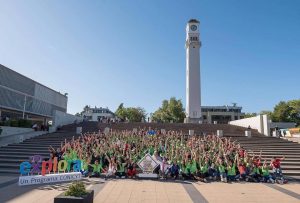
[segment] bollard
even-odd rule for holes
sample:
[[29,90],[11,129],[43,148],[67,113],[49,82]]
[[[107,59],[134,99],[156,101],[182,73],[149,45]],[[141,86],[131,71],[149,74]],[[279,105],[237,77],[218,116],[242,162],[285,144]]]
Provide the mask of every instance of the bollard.
[[219,137],[223,137],[223,130],[217,130],[217,136]]
[[110,129],[111,128],[106,127],[104,130],[104,134],[107,135],[109,133]]
[[249,130],[245,131],[245,136],[249,138],[251,138],[251,131],[247,131]]
[[189,130],[189,135],[192,136],[194,135],[194,130]]
[[82,132],[82,127],[76,127],[76,134],[81,134]]
[[24,136],[23,135],[19,137],[19,143],[23,142],[24,140]]

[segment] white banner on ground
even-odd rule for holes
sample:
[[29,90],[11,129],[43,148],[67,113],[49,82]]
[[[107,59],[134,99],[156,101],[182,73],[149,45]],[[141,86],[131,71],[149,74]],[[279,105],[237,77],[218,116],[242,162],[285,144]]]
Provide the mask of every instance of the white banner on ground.
[[72,172],[70,173],[51,174],[49,174],[44,176],[40,175],[28,176],[20,176],[19,179],[19,183],[18,181],[19,186],[29,185],[38,184],[42,184],[58,182],[71,181],[79,180],[82,178],[82,174],[79,172]]

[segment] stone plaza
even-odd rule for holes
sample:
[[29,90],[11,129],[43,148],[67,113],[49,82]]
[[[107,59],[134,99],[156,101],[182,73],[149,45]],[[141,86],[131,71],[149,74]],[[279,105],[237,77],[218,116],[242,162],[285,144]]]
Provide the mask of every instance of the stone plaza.
[[[298,181],[293,181],[285,185],[276,185],[249,183],[238,183],[226,184],[217,182],[207,183],[180,181],[141,180],[115,179],[107,180],[95,178],[81,180],[86,184],[87,188],[95,190],[94,197],[94,202],[97,203],[107,202],[105,203],[120,202],[176,202],[180,203],[187,202],[194,202],[198,203],[213,202],[219,203],[240,202],[296,202],[300,202],[300,185]],[[16,177],[6,177],[0,176],[0,202],[19,203],[53,203],[54,197],[66,190],[69,183],[65,183],[45,185],[41,185],[18,187]]]

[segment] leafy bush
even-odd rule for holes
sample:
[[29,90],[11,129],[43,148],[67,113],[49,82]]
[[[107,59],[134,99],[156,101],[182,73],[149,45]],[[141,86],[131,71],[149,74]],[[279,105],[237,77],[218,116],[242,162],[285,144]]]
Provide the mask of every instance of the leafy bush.
[[66,196],[72,196],[79,197],[83,196],[87,194],[87,192],[83,183],[81,182],[76,182],[71,185],[70,185],[68,189],[65,193]]
[[10,122],[10,126],[13,127],[19,127],[19,124],[17,120],[11,120]]
[[19,121],[18,119],[18,126],[20,127],[31,128],[32,125],[32,121],[24,119],[20,119]]
[[0,124],[0,126],[10,126],[10,122],[8,121],[1,121]]
[[7,126],[16,127],[31,128],[32,126],[32,121],[24,119],[20,119],[18,120],[12,120],[4,121],[0,122],[0,126]]

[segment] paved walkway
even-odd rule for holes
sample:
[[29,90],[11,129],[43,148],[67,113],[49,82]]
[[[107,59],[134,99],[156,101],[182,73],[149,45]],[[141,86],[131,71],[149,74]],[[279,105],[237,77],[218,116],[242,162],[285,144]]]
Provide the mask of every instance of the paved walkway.
[[289,190],[294,192],[297,191],[298,199],[282,192],[272,188],[275,185],[251,183],[234,183],[230,184],[218,183],[207,184],[201,183],[194,183],[194,185],[197,189],[205,198],[209,202],[252,202],[296,202],[300,202],[300,184],[291,184],[280,186],[276,185],[277,187],[289,189]]
[[7,176],[1,175],[0,178],[0,191],[1,189],[1,188],[7,186],[5,185],[9,185],[17,182],[18,177],[16,176]]
[[142,180],[138,181],[134,180],[117,180],[113,181],[109,181],[102,191],[95,196],[95,202],[162,202],[160,203],[169,202],[192,202],[192,199],[191,199],[181,183],[163,182],[158,181]]
[[13,175],[9,176],[0,175],[0,184],[5,183],[8,181],[15,180],[19,177],[17,176],[11,176]]
[[[99,179],[85,179],[84,182],[88,189],[93,189],[95,192],[94,199],[94,203],[111,202],[158,202],[162,203],[169,202],[218,202],[228,202],[232,203],[239,202],[300,202],[300,183],[294,182],[285,185],[248,183],[236,183],[228,184],[216,182],[208,183],[175,181],[176,182],[166,181],[117,179],[106,181]],[[11,183],[0,189],[0,202],[23,203],[53,203],[54,197],[66,190],[70,183],[55,184],[49,185],[39,185],[19,187],[16,183]]]

